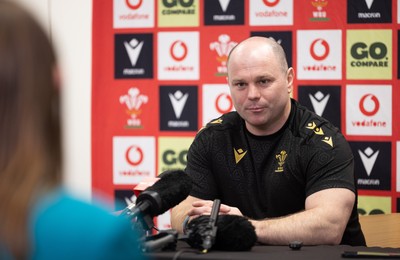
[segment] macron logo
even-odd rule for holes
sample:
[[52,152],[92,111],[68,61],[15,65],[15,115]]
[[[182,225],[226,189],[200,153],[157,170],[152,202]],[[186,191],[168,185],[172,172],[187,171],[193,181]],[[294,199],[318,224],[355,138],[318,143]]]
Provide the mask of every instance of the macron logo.
[[246,155],[247,151],[244,151],[244,150],[240,148],[237,151],[234,147],[233,151],[234,149],[234,155],[236,164],[238,164],[241,159]]
[[131,63],[133,67],[135,67],[140,53],[142,49],[143,45],[143,41],[141,42],[140,43],[137,39],[133,39],[128,43],[129,42],[124,42],[124,45],[128,55]]
[[310,94],[309,93],[309,97],[310,99],[315,112],[317,115],[322,116],[330,97],[330,94],[329,94],[325,96],[324,95],[322,92],[318,91],[314,96]]
[[225,13],[229,5],[230,1],[231,0],[219,0],[219,3],[221,7],[223,12]]
[[372,3],[373,5],[374,0],[365,0],[365,1],[367,5],[368,9],[371,9]]
[[169,93],[169,97],[174,110],[175,115],[178,120],[180,118],[188,97],[189,95],[187,92],[184,96],[182,92],[178,90],[173,94]]
[[282,41],[282,39],[275,39],[272,37],[267,37],[269,38],[276,41],[277,43],[281,45]]
[[368,176],[370,176],[372,170],[378,156],[379,152],[379,150],[375,152],[369,147],[364,150],[365,151],[358,150],[358,152],[360,156],[366,171]]

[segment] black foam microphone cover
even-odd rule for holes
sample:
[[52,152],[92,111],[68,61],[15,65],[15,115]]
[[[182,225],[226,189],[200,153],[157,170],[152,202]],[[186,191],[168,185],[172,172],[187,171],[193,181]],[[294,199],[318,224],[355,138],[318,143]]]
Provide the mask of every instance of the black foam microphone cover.
[[159,175],[160,179],[151,186],[144,190],[138,197],[136,201],[136,205],[138,206],[144,203],[149,205],[145,211],[152,216],[157,216],[162,214],[173,207],[177,205],[186,198],[189,194],[192,188],[192,181],[191,177],[187,175],[184,171],[180,170],[171,170],[163,172]]
[[[226,251],[248,251],[257,243],[257,238],[254,227],[249,220],[242,216],[234,215],[219,215],[216,225],[217,225],[217,232],[215,242],[211,249]],[[203,234],[204,228],[209,222],[210,215],[204,215],[197,217],[190,221],[187,228],[188,237],[186,241],[192,248],[202,249],[202,242],[204,238]]]

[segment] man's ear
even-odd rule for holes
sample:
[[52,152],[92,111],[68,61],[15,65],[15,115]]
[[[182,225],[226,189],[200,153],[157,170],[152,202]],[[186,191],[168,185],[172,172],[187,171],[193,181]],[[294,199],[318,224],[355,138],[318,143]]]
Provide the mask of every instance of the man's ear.
[[294,70],[291,66],[290,68],[288,68],[286,75],[286,79],[287,83],[288,93],[290,93],[290,95],[293,91],[294,72]]

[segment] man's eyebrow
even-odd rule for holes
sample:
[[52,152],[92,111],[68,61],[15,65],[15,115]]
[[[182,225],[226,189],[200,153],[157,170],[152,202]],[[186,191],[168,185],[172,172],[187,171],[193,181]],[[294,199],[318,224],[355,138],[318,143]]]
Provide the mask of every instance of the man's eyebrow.
[[271,79],[274,78],[270,75],[266,74],[262,74],[262,75],[257,76],[254,78],[258,81],[259,80]]
[[245,82],[245,80],[241,78],[235,78],[237,79],[232,79],[231,82],[236,83]]
[[270,76],[266,74],[264,74],[262,75],[257,76],[254,78],[259,79],[270,78]]

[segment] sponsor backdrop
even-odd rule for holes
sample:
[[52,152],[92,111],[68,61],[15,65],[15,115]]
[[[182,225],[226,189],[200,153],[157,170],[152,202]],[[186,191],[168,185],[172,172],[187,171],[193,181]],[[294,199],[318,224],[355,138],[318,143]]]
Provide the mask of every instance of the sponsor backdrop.
[[[115,200],[128,203],[135,200],[133,188],[144,179],[156,176],[165,170],[185,168],[187,151],[197,131],[208,121],[234,109],[226,81],[226,62],[228,53],[238,42],[252,35],[271,37],[278,41],[286,51],[289,64],[296,72],[294,98],[339,127],[350,143],[355,159],[355,174],[360,196],[359,210],[360,214],[399,212],[400,190],[400,100],[399,79],[400,75],[398,41],[400,33],[400,0],[201,0],[110,0],[106,1],[93,1],[92,159],[92,189],[111,195]],[[158,228],[169,228],[169,211],[158,218]]]

